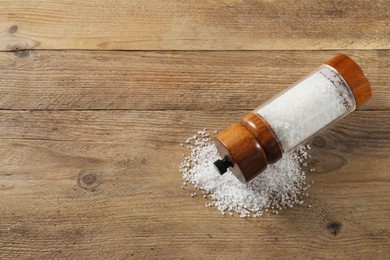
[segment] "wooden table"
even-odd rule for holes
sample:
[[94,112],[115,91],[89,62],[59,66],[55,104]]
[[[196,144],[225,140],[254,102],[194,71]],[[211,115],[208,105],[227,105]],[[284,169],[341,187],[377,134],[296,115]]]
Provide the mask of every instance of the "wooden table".
[[[359,0],[351,2],[334,0],[278,1],[199,0],[195,1],[92,1],[72,0],[13,1],[5,0],[0,2],[0,139],[0,259],[28,258],[117,259],[142,259],[165,258],[200,259],[294,258],[299,259],[389,259],[390,250],[390,1]],[[205,208],[206,199],[202,197],[190,198],[193,188],[180,189],[183,179],[177,168],[188,150],[178,145],[202,128],[222,129],[265,101],[340,51],[351,56],[360,64],[372,83],[373,97],[369,103],[312,140],[315,173],[308,174],[308,181],[314,181],[309,190],[310,197],[303,206],[283,211],[280,215],[244,219],[236,216],[223,216],[214,208]]]

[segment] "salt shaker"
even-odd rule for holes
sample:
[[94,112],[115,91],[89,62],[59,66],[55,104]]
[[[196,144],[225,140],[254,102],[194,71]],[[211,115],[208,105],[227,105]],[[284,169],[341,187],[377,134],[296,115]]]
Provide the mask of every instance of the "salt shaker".
[[213,140],[222,159],[213,162],[220,174],[224,174],[228,169],[243,183],[249,182],[267,168],[268,164],[273,164],[282,158],[283,154],[290,151],[332,123],[340,119],[361,106],[371,98],[371,89],[369,81],[359,66],[348,56],[341,54],[334,57],[305,77],[244,117],[239,124],[233,124],[215,136]]

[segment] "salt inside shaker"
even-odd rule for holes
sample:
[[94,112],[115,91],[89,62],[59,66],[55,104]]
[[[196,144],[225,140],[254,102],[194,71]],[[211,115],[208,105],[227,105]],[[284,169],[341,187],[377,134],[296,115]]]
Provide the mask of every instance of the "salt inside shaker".
[[367,78],[356,62],[346,55],[341,54],[336,56],[293,85],[245,116],[239,124],[233,124],[218,134],[213,139],[223,160],[217,160],[214,164],[219,173],[223,174],[229,169],[243,183],[249,182],[267,168],[268,164],[273,164],[282,158],[283,154],[292,150],[329,125],[350,113],[370,99],[371,95],[371,88]]

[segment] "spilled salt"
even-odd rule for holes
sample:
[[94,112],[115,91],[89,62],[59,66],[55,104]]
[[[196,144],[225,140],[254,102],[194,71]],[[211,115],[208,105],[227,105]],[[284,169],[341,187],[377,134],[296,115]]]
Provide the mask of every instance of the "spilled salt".
[[[242,217],[257,216],[262,216],[264,211],[271,209],[274,214],[279,214],[280,211],[287,208],[291,208],[295,205],[301,205],[304,203],[303,198],[309,195],[306,192],[307,188],[304,171],[300,168],[300,164],[308,156],[306,147],[301,146],[293,153],[286,153],[280,161],[270,166],[261,174],[249,183],[245,184],[241,183],[230,171],[221,176],[215,169],[213,163],[215,160],[220,159],[215,145],[211,142],[211,137],[205,129],[187,140],[192,146],[190,156],[186,157],[179,167],[185,181],[192,183],[195,188],[202,191],[206,199],[211,199],[211,202],[205,204],[206,208],[214,206],[220,210],[224,216],[227,211],[231,216],[233,211]],[[194,192],[190,195],[194,197]]]

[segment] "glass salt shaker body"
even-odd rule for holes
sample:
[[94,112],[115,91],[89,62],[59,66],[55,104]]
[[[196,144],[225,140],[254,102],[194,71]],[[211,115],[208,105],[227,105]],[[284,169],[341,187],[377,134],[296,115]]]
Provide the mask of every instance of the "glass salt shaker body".
[[265,103],[243,118],[239,124],[233,124],[215,136],[214,141],[222,158],[214,163],[218,171],[223,175],[229,167],[232,172],[241,182],[245,183],[251,180],[267,168],[268,164],[274,163],[281,159],[284,153],[292,151],[298,146],[329,125],[347,115],[366,102],[371,96],[371,89],[368,80],[358,65],[348,56],[340,54],[336,56],[293,85]]
[[310,74],[267,102],[254,110],[254,113],[258,114],[264,118],[271,127],[278,140],[283,152],[287,152],[292,150],[325,127],[338,120],[355,110],[356,106],[355,99],[352,92],[347,83],[339,73],[333,68],[328,65],[322,65]]

